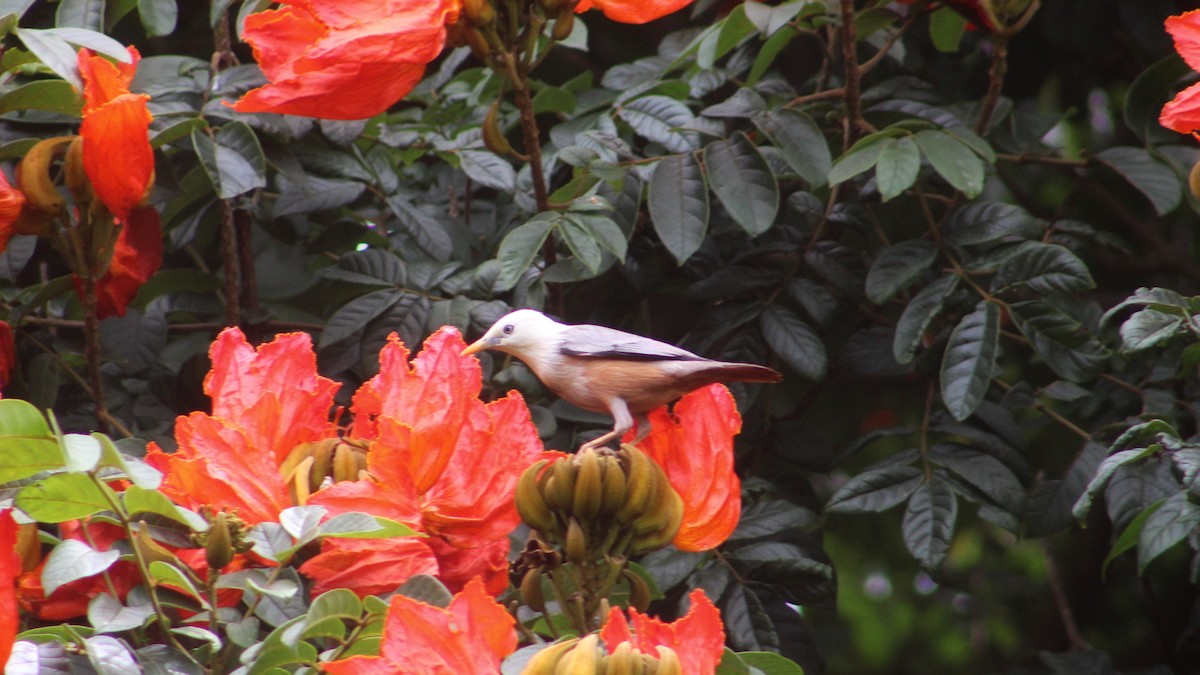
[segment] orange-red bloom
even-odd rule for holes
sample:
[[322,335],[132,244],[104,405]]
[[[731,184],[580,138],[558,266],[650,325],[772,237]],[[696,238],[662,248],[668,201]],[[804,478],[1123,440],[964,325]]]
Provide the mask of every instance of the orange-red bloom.
[[205,392],[213,399],[213,414],[196,412],[176,420],[177,452],[168,455],[152,442],[146,459],[165,474],[161,490],[179,504],[195,510],[202,506],[233,512],[249,524],[276,520],[281,510],[293,506],[287,485],[278,469],[284,458],[300,443],[334,437],[337,430],[328,417],[338,383],[318,375],[310,336],[301,333],[285,334],[256,349],[248,344],[240,329],[223,330],[209,351],[213,366],[204,383]]
[[[432,334],[414,360],[394,334],[380,354],[380,373],[362,386],[352,401],[353,424],[346,439],[368,447],[369,480],[343,481],[316,491],[306,503],[326,507],[330,516],[357,511],[402,522],[430,536],[421,538],[326,540],[323,551],[302,566],[318,593],[331,588],[349,588],[361,594],[389,592],[417,573],[436,574],[454,591],[476,576],[497,594],[506,586],[508,536],[518,522],[512,494],[521,471],[543,452],[527,408],[517,392],[485,405],[479,398],[483,376],[477,360],[459,354],[466,345],[453,327]],[[285,334],[255,350],[237,329],[228,329],[220,335],[209,352],[214,366],[204,385],[213,402],[213,414],[197,412],[176,421],[177,452],[169,455],[153,444],[146,459],[165,474],[162,490],[182,506],[232,511],[249,524],[276,520],[280,511],[294,505],[280,467],[297,445],[337,437],[338,428],[328,420],[337,384],[318,375],[310,338],[304,334]]]
[[456,22],[461,0],[282,0],[283,7],[248,16],[242,36],[253,47],[254,55],[270,83],[252,91],[232,106],[240,112],[271,112],[335,119],[362,119],[381,113],[411,90],[420,80],[427,64],[439,55],[446,39],[446,25]]
[[[161,264],[163,247],[159,215],[155,209],[148,207],[135,207],[122,224],[107,271],[97,282],[98,317],[124,316],[128,305],[135,297],[139,288],[156,272]],[[77,274],[72,279],[78,294],[82,299],[84,292],[84,282]]]
[[621,23],[640,24],[655,20],[672,13],[690,4],[694,0],[583,0],[576,6],[576,12],[582,12],[594,8],[601,10],[608,18]]
[[500,672],[500,661],[516,649],[517,637],[512,616],[489,596],[482,583],[477,580],[471,582],[443,609],[398,594],[391,599],[382,638],[380,656],[356,656],[323,664],[323,670],[336,675],[351,675],[404,673],[408,675],[436,675],[459,674],[486,675]]
[[733,438],[740,430],[741,419],[732,396],[724,385],[714,384],[687,394],[677,402],[669,414],[665,407],[649,412],[651,431],[637,446],[657,462],[684,503],[684,514],[680,529],[673,542],[678,549],[689,551],[707,550],[722,544],[735,529],[740,516],[740,480],[734,471]]
[[[507,536],[519,522],[514,503],[515,484],[522,471],[543,452],[524,399],[516,391],[486,405],[479,399],[483,378],[477,359],[459,354],[466,346],[457,330],[445,327],[428,338],[420,354],[411,361],[403,343],[393,335],[380,354],[380,373],[361,387],[353,399],[354,436],[373,441],[368,456],[369,480],[338,483],[313,496],[309,503],[325,506],[333,514],[360,510],[406,522],[429,534],[428,545],[439,561],[439,578],[454,590],[473,577],[483,576],[490,590],[500,592],[507,584],[504,559],[508,546]],[[317,591],[332,587],[327,558],[338,559],[360,546],[347,540],[326,541],[325,550],[301,569],[314,579]],[[393,579],[347,579],[336,584],[362,594],[389,591],[412,574],[399,567]],[[356,563],[376,570],[392,555],[385,550],[363,547]]]
[[15,233],[13,225],[20,214],[26,202],[24,193],[12,186],[3,172],[0,172],[0,252],[7,247],[8,242]]
[[719,612],[701,589],[695,589],[689,596],[691,607],[685,616],[670,623],[639,613],[636,609],[629,609],[629,621],[619,607],[612,608],[600,636],[610,654],[623,642],[628,642],[642,654],[656,655],[658,646],[670,647],[680,659],[681,671],[690,675],[712,675],[721,659],[724,648],[724,632]]
[[117,219],[124,221],[143,199],[153,179],[154,171],[153,151],[149,143],[148,128],[152,118],[147,108],[148,95],[130,93],[129,89],[140,55],[134,47],[128,47],[131,63],[115,63],[84,49],[78,53],[78,68],[84,84],[83,122],[79,131],[83,141],[83,167],[97,197]]
[[18,632],[18,608],[16,592],[16,581],[21,569],[19,557],[16,551],[18,525],[11,516],[11,509],[0,510],[0,666],[7,664],[15,638]]
[[[120,600],[124,600],[129,591],[142,582],[134,562],[130,561],[116,561],[103,573],[80,578],[57,587],[47,597],[41,578],[47,559],[43,559],[35,568],[19,576],[17,590],[19,602],[23,609],[44,621],[59,622],[85,616],[91,599],[97,596],[115,590]],[[125,540],[125,533],[119,526],[107,523],[71,521],[59,524],[59,533],[63,540],[85,541],[97,551],[108,551],[118,542]]]
[[[1159,121],[1162,126],[1180,133],[1190,134],[1200,131],[1200,84],[1195,84],[1182,91],[1162,108]],[[1200,10],[1194,10],[1179,15],[1168,17],[1165,23],[1166,30],[1174,40],[1176,50],[1189,66],[1194,70],[1200,71]]]

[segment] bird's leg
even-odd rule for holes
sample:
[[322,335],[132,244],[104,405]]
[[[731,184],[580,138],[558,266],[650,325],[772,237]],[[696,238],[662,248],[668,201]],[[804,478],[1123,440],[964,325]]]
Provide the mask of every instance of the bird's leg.
[[579,450],[595,449],[603,446],[615,438],[619,440],[629,429],[633,427],[634,421],[626,403],[623,399],[613,397],[608,403],[609,410],[614,419],[614,427],[611,431],[580,446]]
[[631,443],[635,445],[647,436],[651,430],[650,421],[647,415],[643,413],[639,413],[634,416],[634,422],[637,433]]

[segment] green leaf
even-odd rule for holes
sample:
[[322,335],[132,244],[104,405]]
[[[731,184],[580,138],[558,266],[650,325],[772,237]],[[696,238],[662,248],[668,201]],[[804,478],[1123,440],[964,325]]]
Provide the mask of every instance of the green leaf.
[[507,290],[512,288],[531,267],[536,257],[541,253],[542,247],[552,228],[552,221],[540,217],[536,217],[514,229],[505,236],[496,255],[500,265],[500,275],[496,281],[496,290]]
[[163,561],[152,561],[148,567],[149,576],[151,581],[159,585],[165,584],[193,599],[200,601],[204,607],[208,607],[206,599],[183,571],[174,565]]
[[402,198],[395,196],[388,199],[387,203],[404,233],[408,235],[419,248],[435,260],[441,261],[450,259],[453,253],[453,244],[447,227],[425,211]]
[[276,180],[281,185],[280,193],[273,206],[273,216],[279,218],[290,215],[307,214],[318,211],[334,209],[350,203],[359,197],[366,189],[364,184],[351,180],[329,179],[311,175],[307,176],[303,183],[291,182],[281,173]]
[[773,223],[779,207],[779,193],[777,184],[770,168],[757,149],[742,132],[737,132],[728,139],[709,143],[704,150],[704,161],[708,175],[717,179],[709,181],[709,185],[730,215],[753,237],[767,231]]
[[0,97],[0,114],[21,110],[43,110],[73,116],[80,116],[82,112],[82,99],[69,82],[61,80],[40,80],[25,84],[10,90]]
[[691,153],[667,156],[657,164],[649,184],[648,208],[656,233],[678,264],[682,265],[701,246],[707,231],[709,216],[708,187],[699,164]]
[[18,27],[13,32],[25,45],[27,49],[53,72],[68,83],[77,91],[83,91],[82,82],[77,71],[77,57],[75,49],[62,38],[46,30],[22,28]]
[[[162,483],[162,473],[141,459],[124,452],[110,438],[103,434],[93,432],[92,436],[100,443],[102,450],[101,466],[117,468],[124,473],[126,478],[133,482],[134,486],[148,490],[156,490]],[[145,443],[138,444],[134,442],[136,454],[144,454]],[[122,447],[132,439],[120,441]]]
[[883,142],[875,168],[877,187],[884,202],[900,195],[916,181],[921,165],[920,154],[914,141],[908,137],[902,137],[898,139],[888,139]]
[[394,286],[403,286],[406,282],[405,263],[393,252],[375,248],[369,248],[361,251],[354,251],[340,257],[335,267],[324,268],[323,277],[360,284]]
[[891,246],[880,252],[867,275],[865,283],[865,293],[868,299],[877,304],[885,303],[919,278],[929,267],[937,257],[937,248],[932,242],[922,239],[915,239],[902,242]]
[[889,140],[892,135],[879,132],[862,139],[834,162],[828,174],[828,182],[832,185],[836,185],[870,169],[875,166],[885,145],[884,141]]
[[954,53],[958,51],[968,22],[964,17],[949,6],[943,6],[933,11],[930,16],[930,37],[936,49],[944,53]]
[[1163,103],[1176,83],[1193,69],[1176,53],[1172,52],[1144,70],[1135,78],[1124,96],[1124,119],[1128,127],[1144,141],[1151,130],[1160,130],[1159,116]]
[[730,536],[728,541],[741,541],[767,537],[791,530],[800,530],[814,523],[815,517],[812,511],[784,499],[771,499],[767,501],[751,503],[744,507],[736,529]]
[[1146,521],[1138,537],[1138,564],[1139,574],[1143,574],[1148,564],[1167,550],[1182,541],[1200,526],[1200,506],[1190,501],[1186,491],[1180,491],[1168,498]]
[[101,445],[97,438],[81,434],[65,434],[60,437],[60,445],[67,459],[65,470],[72,472],[86,472],[94,469],[101,459],[102,451]]
[[1101,324],[1107,323],[1119,314],[1123,310],[1132,306],[1148,306],[1162,312],[1186,317],[1190,312],[1188,300],[1175,291],[1169,289],[1140,287],[1133,294],[1107,311],[1101,319]]
[[1050,303],[1040,300],[1009,304],[1010,314],[1018,328],[1030,341],[1037,352],[1051,369],[1062,378],[1077,382],[1089,381],[1106,366],[1111,356],[1109,349],[1091,335],[1087,328]]
[[1062,246],[1037,242],[1025,242],[1017,248],[1016,252],[1000,265],[992,282],[992,291],[999,291],[1014,288],[1024,288],[1042,295],[1077,292],[1094,288],[1095,284],[1085,263],[1070,250]]
[[755,33],[756,29],[755,25],[747,18],[744,6],[738,4],[717,26],[717,30],[711,33],[701,42],[696,55],[697,65],[703,69],[711,69],[717,61]]
[[333,517],[321,524],[318,535],[342,538],[390,538],[420,535],[417,531],[406,525],[389,519],[360,512],[348,512]]
[[447,608],[453,600],[453,595],[445,585],[435,577],[427,574],[417,574],[410,578],[397,589],[397,593],[439,608]]
[[1153,504],[1137,515],[1124,529],[1114,542],[1112,548],[1106,556],[1101,567],[1102,578],[1107,577],[1107,570],[1111,562],[1127,551],[1137,546],[1140,534],[1150,516],[1160,509],[1167,500],[1163,499]]
[[760,320],[764,338],[774,353],[784,360],[793,371],[812,381],[820,381],[825,377],[827,366],[827,356],[824,346],[816,332],[802,319],[788,308],[777,304],[766,306]]
[[572,214],[589,228],[593,237],[601,247],[611,253],[620,261],[624,261],[626,257],[628,244],[626,237],[620,226],[611,218],[605,215]]
[[105,0],[60,0],[55,15],[55,25],[59,27],[72,27],[83,28],[102,32],[104,25]]
[[1122,340],[1122,352],[1130,353],[1155,347],[1179,335],[1188,333],[1184,317],[1162,312],[1152,308],[1146,308],[1132,314],[1120,327],[1120,333]]
[[960,421],[970,417],[985,395],[990,384],[998,352],[999,326],[999,306],[983,299],[973,312],[963,317],[950,336],[943,359],[940,376],[943,403],[954,417]]
[[2,399],[0,403],[0,484],[23,479],[41,472],[65,466],[65,458],[58,443],[41,413],[29,403],[18,399]]
[[511,192],[514,188],[516,177],[515,171],[509,162],[492,152],[480,150],[469,150],[458,153],[462,170],[474,181],[487,187],[505,192]]
[[694,122],[694,115],[687,105],[677,100],[662,95],[650,95],[624,102],[618,109],[618,115],[640,135],[649,140],[659,143],[672,152],[680,153],[693,151],[696,145],[694,132],[682,130]]
[[239,154],[218,144],[202,130],[196,128],[191,134],[193,148],[217,196],[223,199],[228,199],[265,185],[265,177],[257,173],[253,165]]
[[83,518],[110,509],[110,504],[105,494],[115,500],[115,494],[106,486],[97,485],[86,473],[59,473],[22,488],[15,499],[15,505],[37,521],[48,523],[56,523]]
[[83,651],[87,656],[87,660],[98,675],[125,675],[140,670],[137,661],[129,648],[124,642],[110,636],[100,635],[85,639]]
[[103,593],[94,597],[88,604],[87,615],[88,621],[97,633],[110,633],[126,631],[140,627],[145,621],[155,613],[152,605],[148,604],[126,607],[121,601],[107,593]]
[[159,37],[169,35],[174,32],[176,26],[178,11],[176,0],[137,0],[139,17],[148,37]]
[[952,541],[957,510],[957,499],[945,481],[935,480],[919,485],[910,498],[902,523],[902,530],[906,546],[911,554],[925,567],[931,569],[937,567],[944,558]]
[[942,311],[945,301],[957,289],[959,278],[956,274],[949,274],[934,281],[918,292],[905,307],[897,323],[893,344],[893,354],[898,364],[906,364],[911,362],[924,337],[926,331],[933,319]]
[[59,587],[72,581],[97,574],[106,570],[120,558],[119,550],[96,551],[83,541],[68,539],[57,544],[47,557],[41,576],[42,585],[47,596],[51,594]]
[[568,249],[592,274],[597,273],[603,260],[602,252],[598,243],[588,227],[574,214],[568,213],[563,217],[556,220],[557,229]]
[[362,602],[354,592],[344,588],[339,588],[323,593],[315,598],[309,608],[306,620],[307,626],[331,618],[343,618],[353,620],[358,620],[362,613]]
[[745,82],[747,86],[754,86],[760,81],[762,77],[776,62],[778,56],[788,45],[800,33],[790,26],[786,26],[769,37],[758,51]]
[[813,188],[824,187],[830,173],[832,162],[827,141],[819,126],[805,113],[789,108],[778,110],[754,116],[753,121],[768,137],[780,152],[791,168]]
[[951,186],[962,192],[970,199],[982,192],[985,177],[984,162],[971,148],[953,136],[943,131],[925,129],[915,135],[916,144],[938,174],[942,176]]
[[828,325],[839,306],[839,301],[828,288],[807,279],[797,278],[789,281],[786,287],[787,294],[802,310],[820,326],[824,327]]
[[194,523],[181,512],[179,507],[172,502],[162,493],[156,490],[142,488],[135,485],[129,487],[121,493],[121,501],[127,513],[131,516],[135,516],[139,514],[154,514],[162,516],[191,527]]
[[1020,514],[1025,498],[1025,490],[1020,481],[1010,468],[994,457],[981,451],[956,443],[939,443],[930,450],[930,458],[934,461],[962,478],[984,495],[994,504],[1011,513]]
[[1071,510],[1077,521],[1084,522],[1096,495],[1103,489],[1117,469],[1124,465],[1141,459],[1149,454],[1148,449],[1140,448],[1117,452],[1105,458],[1100,464],[1083,493],[1075,503]]
[[1037,486],[1028,501],[1026,511],[1027,534],[1032,537],[1045,536],[1070,526],[1074,519],[1071,512],[1073,506],[1084,492],[1107,453],[1107,449],[1102,444],[1092,441],[1088,441],[1061,480],[1045,482]]
[[756,673],[762,673],[762,675],[804,675],[804,671],[799,665],[777,653],[769,652],[740,652],[736,655],[747,665],[754,669]]
[[868,513],[885,511],[907,500],[923,481],[923,471],[918,467],[886,460],[882,466],[868,469],[852,477],[840,486],[826,505],[825,512],[840,513]]
[[1152,155],[1145,149],[1126,146],[1117,146],[1098,153],[1095,159],[1111,168],[1127,180],[1130,184],[1147,197],[1159,215],[1165,215],[1178,206],[1183,197],[1183,187],[1180,179],[1171,167]]
[[391,289],[380,289],[355,298],[338,309],[329,320],[322,332],[318,347],[322,349],[335,344],[359,332],[370,322],[401,300],[406,294],[402,291]]

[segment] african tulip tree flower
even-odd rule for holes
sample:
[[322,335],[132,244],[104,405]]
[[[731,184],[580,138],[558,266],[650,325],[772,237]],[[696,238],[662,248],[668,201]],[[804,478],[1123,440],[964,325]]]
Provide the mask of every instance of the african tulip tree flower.
[[16,593],[16,581],[21,569],[19,557],[16,550],[18,525],[11,516],[11,509],[0,510],[0,667],[7,663],[18,631],[18,609]]
[[[420,354],[410,361],[407,349],[393,334],[380,355],[380,373],[358,389],[351,407],[353,422],[341,443],[366,449],[367,476],[318,488],[305,502],[327,508],[330,516],[355,511],[400,521],[430,536],[419,538],[330,540],[301,570],[314,579],[316,592],[342,586],[363,594],[390,591],[415,574],[438,574],[453,590],[483,574],[494,592],[504,589],[508,535],[518,522],[512,498],[517,475],[543,451],[527,407],[517,392],[486,405],[479,399],[483,376],[476,360],[459,354],[466,345],[454,328],[443,328],[429,338]],[[182,506],[232,512],[248,524],[277,520],[280,511],[295,505],[294,454],[324,442],[339,442],[339,429],[329,418],[337,383],[318,375],[311,340],[307,334],[284,334],[255,350],[237,328],[223,331],[210,350],[213,366],[204,388],[213,401],[213,414],[195,412],[176,421],[177,453],[168,454],[152,444],[146,459],[164,473],[163,491]]]
[[283,7],[253,14],[246,19],[243,37],[252,47],[256,59],[270,83],[249,92],[232,106],[238,112],[269,112],[346,120],[367,118],[382,112],[409,92],[422,78],[426,65],[440,55],[446,39],[446,25],[456,22],[461,3],[457,0],[282,0]]
[[26,201],[24,193],[12,186],[3,172],[0,172],[0,252],[6,248],[9,240],[15,233],[13,225],[21,213]]
[[439,675],[453,673],[484,675],[499,673],[501,660],[516,649],[517,639],[513,617],[487,594],[481,581],[476,580],[467,584],[444,609],[400,595],[392,597],[384,626],[379,656],[356,656],[322,664],[322,670],[337,675],[404,673],[408,675]]
[[134,47],[128,47],[131,63],[114,63],[85,49],[78,52],[78,68],[84,84],[83,121],[80,128],[83,168],[96,196],[115,217],[124,221],[138,204],[142,202],[153,180],[154,172],[153,151],[149,143],[148,128],[152,118],[147,108],[148,95],[131,93],[128,88],[135,74],[140,55]]
[[[162,260],[163,246],[159,215],[155,209],[147,207],[135,207],[124,220],[114,246],[113,253],[107,270],[97,283],[97,311],[100,318],[124,315],[128,305],[135,297],[139,288],[158,270]],[[81,298],[83,294],[83,280],[76,274],[72,279]]]
[[733,438],[740,430],[741,419],[732,396],[724,385],[714,384],[687,394],[676,403],[669,414],[665,407],[649,412],[651,431],[637,446],[663,469],[671,485],[684,501],[684,511],[682,523],[672,543],[681,550],[690,551],[708,550],[721,544],[735,529],[741,513],[740,480],[734,471]]
[[653,656],[659,653],[658,647],[665,647],[673,651],[679,660],[682,673],[689,675],[712,675],[721,659],[724,648],[724,632],[719,612],[703,591],[697,588],[689,596],[691,607],[686,615],[670,623],[643,614],[630,607],[628,621],[620,608],[613,606],[599,636],[610,655],[623,643],[629,643],[636,651]]
[[679,10],[690,4],[694,0],[582,0],[576,7],[576,12],[582,12],[594,8],[601,10],[608,18],[621,23],[640,24],[655,20]]
[[[1192,134],[1200,131],[1200,82],[1183,90],[1162,108],[1159,120],[1161,125],[1178,133]],[[1194,70],[1200,71],[1200,10],[1194,10],[1179,15],[1168,17],[1165,22],[1166,31],[1174,38],[1176,50],[1188,65]]]

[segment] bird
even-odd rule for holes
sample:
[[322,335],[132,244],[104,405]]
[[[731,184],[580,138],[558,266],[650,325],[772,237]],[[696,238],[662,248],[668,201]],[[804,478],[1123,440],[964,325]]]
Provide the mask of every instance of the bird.
[[465,356],[485,350],[495,350],[509,354],[523,361],[547,387],[561,398],[585,410],[610,414],[615,422],[612,430],[582,445],[579,450],[599,448],[621,437],[637,423],[638,441],[648,433],[649,425],[644,413],[670,402],[693,390],[716,382],[779,382],[783,375],[767,366],[711,360],[670,344],[607,327],[587,324],[571,325],[561,323],[534,309],[518,309],[500,318],[476,341],[460,352]]

